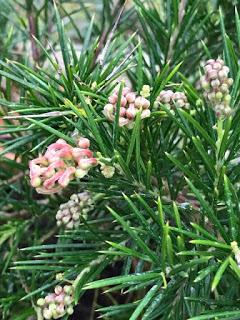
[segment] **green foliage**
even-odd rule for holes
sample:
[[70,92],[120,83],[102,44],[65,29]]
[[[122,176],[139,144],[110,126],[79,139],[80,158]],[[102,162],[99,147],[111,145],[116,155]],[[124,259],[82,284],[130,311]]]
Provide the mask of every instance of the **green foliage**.
[[[146,1],[136,0],[124,6],[123,1],[55,1],[16,1],[22,13],[14,11],[8,17],[5,13],[0,23],[13,26],[0,40],[4,50],[0,65],[1,83],[3,87],[0,102],[4,122],[0,128],[0,186],[0,252],[1,262],[0,305],[3,319],[41,319],[36,304],[37,299],[49,293],[59,281],[55,279],[56,273],[64,273],[64,279],[73,282],[75,303],[80,305],[87,295],[94,290],[92,309],[104,319],[134,320],[141,319],[190,319],[240,319],[239,291],[240,270],[232,242],[240,243],[239,204],[239,158],[240,136],[239,121],[240,77],[239,58],[240,26],[239,13],[229,1]],[[39,196],[29,184],[28,162],[44,152],[48,145],[60,138],[75,146],[77,134],[91,140],[91,150],[100,153],[107,163],[116,166],[114,177],[106,179],[98,168],[92,170],[87,177],[73,182],[59,194]],[[231,93],[233,114],[228,119],[218,119],[197,85],[200,74],[201,61],[218,55],[223,57],[234,81]],[[139,113],[131,130],[119,126],[121,92],[124,86],[122,79],[127,79],[138,94],[144,84],[150,85],[151,117],[142,120]],[[60,204],[69,200],[70,195],[84,190],[99,195],[95,208],[87,218],[83,218],[78,228],[66,231],[56,226],[55,216]],[[189,111],[178,108],[171,112],[165,105],[155,106],[160,91],[167,88],[184,91],[190,104]],[[109,122],[102,113],[109,96],[119,82],[120,86],[115,121]],[[10,53],[20,36],[25,46],[32,44],[32,51],[23,49],[21,59]],[[30,13],[34,19],[37,32],[30,37],[26,16]],[[6,8],[12,8],[12,1],[6,1]]]

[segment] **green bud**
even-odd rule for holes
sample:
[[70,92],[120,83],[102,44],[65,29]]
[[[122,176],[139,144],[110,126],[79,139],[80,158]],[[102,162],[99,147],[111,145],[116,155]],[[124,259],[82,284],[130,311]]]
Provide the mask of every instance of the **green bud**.
[[67,309],[67,313],[70,315],[72,315],[74,311],[72,306],[69,306]]
[[224,101],[228,103],[231,101],[231,95],[227,94],[229,95],[227,95],[224,97]]
[[56,304],[55,303],[51,303],[49,306],[49,309],[52,313],[55,309],[56,311]]
[[45,304],[45,299],[43,298],[39,298],[37,301],[37,305],[41,307]]
[[71,294],[73,290],[72,291],[72,286],[68,285],[65,285],[64,288],[64,292],[68,294]]
[[215,96],[217,100],[221,100],[223,96],[222,92],[217,92]]

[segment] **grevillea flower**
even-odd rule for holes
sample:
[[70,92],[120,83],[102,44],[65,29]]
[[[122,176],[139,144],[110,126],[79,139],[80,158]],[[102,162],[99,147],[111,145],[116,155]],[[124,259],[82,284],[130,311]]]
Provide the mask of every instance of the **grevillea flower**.
[[179,92],[181,91],[174,92],[171,90],[162,90],[160,93],[160,94],[157,99],[157,101],[163,104],[169,108],[170,109],[175,109],[176,107],[188,109],[189,108],[189,104],[186,96],[184,92]]
[[[143,119],[150,116],[150,109],[149,111],[150,104],[149,100],[142,96],[138,96],[127,87],[123,87],[120,103],[119,118],[119,126],[127,126],[128,128],[132,128],[137,114],[139,111],[141,114],[141,119]],[[117,89],[108,99],[109,103],[104,107],[103,113],[108,120],[114,121],[117,109],[117,104],[119,92]],[[146,87],[145,90],[146,92]]]
[[57,285],[54,290],[54,293],[52,293],[48,294],[45,298],[42,298],[38,299],[37,304],[41,309],[41,311],[43,318],[47,320],[52,319],[58,319],[62,317],[67,314],[71,315],[73,312],[73,294],[74,290],[72,285],[66,285],[63,287],[59,285]]
[[221,59],[211,59],[206,62],[204,68],[205,74],[201,78],[200,82],[202,87],[204,91],[204,95],[210,102],[215,112],[217,117],[221,117],[230,115],[232,111],[230,105],[231,97],[229,93],[229,88],[233,83],[233,79],[228,77],[229,72],[229,68],[224,65],[224,61]]
[[81,178],[85,176],[91,168],[97,165],[97,159],[93,156],[93,152],[89,150],[90,142],[87,138],[80,138],[78,141],[78,147],[74,148],[61,138],[54,143],[49,145],[45,154],[29,162],[31,185],[36,188],[37,192],[40,193],[47,194],[59,192],[60,190],[68,185],[70,181],[76,178]]
[[60,205],[59,209],[56,215],[57,223],[58,226],[63,226],[68,229],[72,229],[78,227],[82,218],[87,219],[87,216],[88,212],[94,209],[94,205],[95,201],[92,194],[88,192],[81,192],[83,193],[74,194],[71,196],[69,201],[65,203]]

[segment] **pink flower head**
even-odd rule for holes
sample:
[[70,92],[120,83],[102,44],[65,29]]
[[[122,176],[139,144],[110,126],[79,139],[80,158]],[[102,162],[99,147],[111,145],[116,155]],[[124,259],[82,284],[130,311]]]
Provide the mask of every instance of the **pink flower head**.
[[[129,129],[133,127],[137,112],[143,113],[144,109],[148,112],[144,112],[144,115],[140,115],[142,119],[150,116],[150,109],[149,111],[150,104],[149,100],[142,96],[138,96],[127,87],[123,87],[122,94],[120,102],[119,123],[120,128],[121,127],[126,125]],[[109,120],[113,122],[115,118],[117,107],[117,103],[119,92],[118,90],[114,90],[116,91],[110,96],[108,100],[110,103],[106,104],[103,110],[104,116]]]
[[[97,159],[93,157],[93,152],[89,150],[90,142],[88,139],[81,137],[78,141],[78,147],[74,148],[62,139],[56,140],[58,141],[48,146],[47,150],[44,156],[41,156],[29,162],[31,185],[36,188],[38,193],[47,194],[55,193],[60,191],[70,183],[70,181],[76,178],[82,177],[87,174],[91,167],[94,167],[97,163]],[[81,174],[79,171],[81,169]]]

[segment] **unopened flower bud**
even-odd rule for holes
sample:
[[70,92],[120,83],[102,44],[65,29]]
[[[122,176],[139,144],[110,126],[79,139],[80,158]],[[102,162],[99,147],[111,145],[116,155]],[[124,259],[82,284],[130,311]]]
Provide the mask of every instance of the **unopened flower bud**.
[[89,139],[82,137],[78,140],[78,145],[80,148],[87,149],[90,147],[90,143]]
[[56,275],[56,280],[61,281],[64,279],[64,274],[63,273],[59,273],[57,274]]
[[140,91],[140,95],[144,97],[144,98],[148,98],[150,95],[150,93],[151,89],[149,85],[144,85],[142,88],[141,93]]
[[112,105],[117,103],[118,99],[118,96],[115,94],[114,94],[110,96],[108,100],[110,103],[111,105],[112,103]]
[[77,178],[79,178],[80,179],[84,177],[87,173],[87,171],[80,168],[77,168],[75,172],[76,179]]
[[72,315],[74,311],[72,306],[69,306],[67,309],[67,313],[70,315]]
[[[211,59],[207,61],[207,62],[204,68],[206,73],[201,79],[202,88],[204,89],[204,95],[211,103],[217,117],[227,116],[231,114],[230,105],[231,97],[229,94],[229,89],[233,82],[232,78],[228,78],[229,68],[225,66],[223,60],[219,59],[215,60]],[[211,85],[210,88],[207,83]]]
[[61,286],[59,285],[57,286],[56,286],[54,290],[55,294],[59,295],[63,290]]
[[52,317],[52,312],[48,309],[47,308],[43,310],[43,317],[47,320],[51,319]]
[[37,301],[37,305],[40,306],[44,306],[45,302],[45,299],[41,298],[40,297]]

